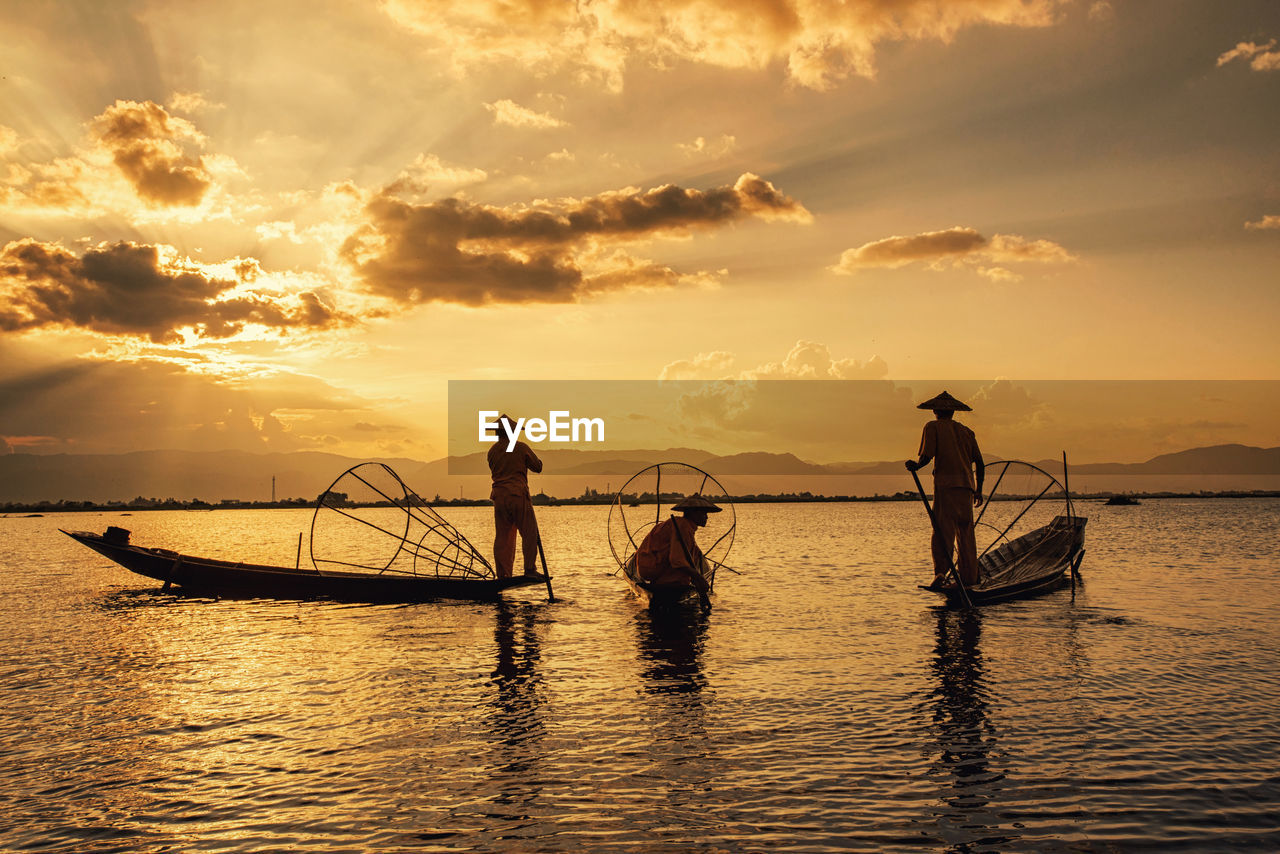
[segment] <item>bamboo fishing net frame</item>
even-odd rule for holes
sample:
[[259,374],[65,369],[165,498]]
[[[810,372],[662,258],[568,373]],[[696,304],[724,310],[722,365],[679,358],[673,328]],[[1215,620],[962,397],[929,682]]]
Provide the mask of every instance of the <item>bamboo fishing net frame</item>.
[[[494,568],[460,531],[445,519],[405,483],[391,467],[381,463],[366,462],[352,467],[339,476],[319,498],[312,520],[310,542],[310,555],[317,572],[322,572],[322,564],[349,568],[378,574],[395,573],[424,577],[490,579],[497,577]],[[317,531],[321,529],[321,513],[330,511],[380,533],[398,542],[390,559],[383,563],[345,560],[317,555]],[[404,513],[404,530],[398,531],[351,511],[362,507],[351,502],[336,488],[349,477]],[[374,483],[377,474],[389,476],[402,494],[396,497]],[[396,561],[403,555],[409,559],[407,568],[395,567]],[[409,536],[415,523],[425,529],[420,536]],[[367,505],[381,509],[383,505]]]

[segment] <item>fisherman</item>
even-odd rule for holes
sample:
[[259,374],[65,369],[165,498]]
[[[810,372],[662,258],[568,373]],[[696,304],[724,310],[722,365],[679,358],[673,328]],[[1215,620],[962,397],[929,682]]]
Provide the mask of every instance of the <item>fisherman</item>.
[[906,461],[906,468],[914,472],[934,460],[934,528],[931,545],[935,576],[930,588],[942,588],[950,568],[950,558],[954,543],[957,554],[956,569],[965,586],[977,583],[979,575],[974,526],[973,508],[981,505],[983,500],[984,464],[974,432],[954,419],[955,411],[972,411],[971,407],[944,392],[918,405],[918,409],[931,410],[936,418],[924,426],[918,461]]
[[683,499],[673,507],[673,511],[680,512],[681,516],[672,516],[651,529],[642,542],[636,556],[637,573],[641,580],[656,584],[686,586],[697,590],[703,609],[710,610],[710,586],[700,571],[704,556],[695,541],[696,529],[707,526],[709,513],[721,512],[722,508],[700,495],[694,495]]
[[539,532],[528,487],[527,472],[541,473],[544,465],[525,442],[517,441],[511,446],[514,421],[505,414],[500,416],[501,430],[497,431],[498,438],[488,452],[487,459],[492,478],[491,498],[494,506],[495,526],[494,554],[498,578],[508,578],[513,575],[517,532],[521,540],[525,576],[538,576],[536,565],[539,543]]

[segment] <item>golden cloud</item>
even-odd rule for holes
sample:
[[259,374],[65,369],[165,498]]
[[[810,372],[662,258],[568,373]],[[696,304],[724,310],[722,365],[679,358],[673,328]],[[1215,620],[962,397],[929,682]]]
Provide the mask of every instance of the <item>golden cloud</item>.
[[1246,222],[1245,227],[1250,230],[1276,230],[1280,229],[1280,215],[1266,215],[1257,221]]
[[96,141],[112,154],[113,161],[143,200],[157,205],[196,205],[214,182],[201,157],[188,149],[203,146],[203,136],[187,121],[170,115],[163,107],[154,102],[118,101],[90,123],[90,131]]
[[908,236],[894,236],[870,242],[843,252],[838,263],[830,268],[833,272],[850,275],[867,268],[897,268],[916,262],[925,262],[936,268],[946,263],[975,265],[982,275],[997,281],[1018,278],[1016,274],[1004,268],[986,265],[1025,262],[1048,263],[1063,263],[1074,261],[1075,257],[1059,244],[1044,239],[1030,240],[1022,236],[998,234],[988,239],[974,228],[956,226],[949,229]]
[[523,127],[537,129],[549,129],[567,126],[565,122],[545,113],[541,113],[522,106],[508,99],[505,99],[483,105],[493,114],[494,124],[516,127]]
[[963,28],[979,25],[1038,27],[1051,25],[1061,0],[861,0],[654,0],[644,3],[609,0],[581,3],[549,3],[544,0],[384,0],[381,7],[395,22],[437,44],[460,68],[499,61],[514,62],[541,72],[565,70],[620,91],[626,67],[634,61],[660,65],[681,60],[731,68],[760,69],[775,63],[784,65],[790,78],[799,85],[822,90],[851,75],[874,77],[876,47],[885,42],[925,39],[948,41]]
[[[749,218],[806,222],[811,218],[806,209],[762,178],[746,172],[733,185],[702,191],[668,185],[646,191],[630,188],[581,199],[565,199],[532,207],[493,207],[454,198],[419,205],[403,201],[385,190],[373,197],[364,210],[369,221],[346,239],[339,254],[358,271],[371,293],[405,303],[440,301],[471,305],[530,302],[568,302],[592,292],[630,287],[663,287],[690,280],[690,275],[631,257],[619,249],[620,245],[659,236],[676,236]],[[714,274],[698,272],[691,277],[703,281]]]
[[311,290],[284,295],[246,287],[262,275],[256,260],[237,259],[225,266],[229,275],[218,276],[212,269],[178,257],[169,247],[123,242],[101,244],[78,257],[59,245],[25,239],[8,243],[0,253],[0,330],[19,331],[45,328],[79,328],[110,335],[144,336],[159,344],[180,341],[184,329],[201,338],[226,338],[240,333],[248,324],[275,330],[324,328],[352,321],[350,317],[336,311]]
[[[204,153],[205,137],[188,120],[171,115],[165,108],[153,102],[118,101],[86,123],[87,138],[65,155],[48,160],[23,158],[24,145],[10,129],[0,127],[0,201],[12,214],[20,216],[88,218],[116,215],[135,223],[163,221],[203,222],[231,216],[224,186],[228,180],[245,176],[232,157]],[[45,146],[26,146],[25,151],[42,150]]]
[[1257,71],[1269,71],[1280,70],[1280,50],[1276,50],[1277,41],[1272,39],[1263,45],[1252,42],[1240,42],[1232,49],[1220,55],[1217,60],[1217,68],[1238,59],[1247,60],[1252,70]]

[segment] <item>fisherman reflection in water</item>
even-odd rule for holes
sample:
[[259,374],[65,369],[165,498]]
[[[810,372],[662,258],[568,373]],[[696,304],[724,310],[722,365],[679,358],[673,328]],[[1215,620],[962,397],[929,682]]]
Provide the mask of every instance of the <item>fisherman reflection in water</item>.
[[654,584],[692,587],[698,591],[703,610],[710,610],[709,585],[699,569],[703,565],[704,555],[695,542],[696,529],[707,526],[709,513],[721,512],[721,508],[699,494],[684,499],[673,507],[673,511],[683,513],[680,517],[673,516],[652,528],[642,542],[636,556],[636,570],[641,579]]
[[936,419],[924,426],[918,461],[906,461],[907,470],[916,471],[934,460],[934,528],[931,544],[935,575],[931,588],[944,588],[949,570],[953,544],[957,550],[956,569],[965,586],[978,582],[979,572],[974,526],[973,508],[981,505],[983,500],[984,465],[974,431],[953,419],[955,411],[972,411],[971,407],[944,392],[918,405],[919,409],[932,410]]
[[500,579],[513,576],[517,532],[521,540],[525,576],[538,576],[536,565],[539,542],[539,531],[528,487],[527,472],[541,473],[543,464],[526,443],[518,441],[510,448],[513,420],[505,414],[500,417],[501,430],[497,431],[498,438],[488,452],[487,459],[492,478],[491,500],[494,506],[495,528],[494,554],[497,574]]

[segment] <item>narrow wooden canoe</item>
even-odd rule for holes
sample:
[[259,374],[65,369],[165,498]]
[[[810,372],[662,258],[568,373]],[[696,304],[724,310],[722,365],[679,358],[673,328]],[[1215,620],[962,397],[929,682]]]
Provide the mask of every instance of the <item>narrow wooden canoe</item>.
[[441,599],[495,600],[507,589],[545,583],[545,576],[516,576],[511,578],[426,576],[403,573],[373,574],[247,564],[181,554],[171,550],[130,545],[124,537],[63,530],[68,536],[137,574],[198,593],[239,597],[297,599],[322,598],[359,602],[408,602]]
[[[1070,573],[1077,572],[1084,555],[1084,530],[1087,518],[1078,516],[1056,516],[1050,523],[986,551],[979,559],[979,583],[967,587],[968,599],[974,605],[1039,595],[1070,584]],[[944,594],[951,604],[965,605],[965,595],[957,588],[948,588],[935,591]]]
[[[697,592],[695,588],[686,584],[657,584],[641,579],[638,575],[636,567],[636,557],[633,553],[622,566],[622,576],[633,593],[645,606],[653,609],[678,605],[686,601],[697,601]],[[704,557],[701,561],[700,573],[711,582],[714,577]]]

